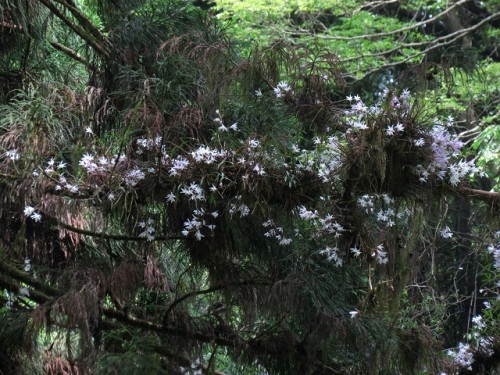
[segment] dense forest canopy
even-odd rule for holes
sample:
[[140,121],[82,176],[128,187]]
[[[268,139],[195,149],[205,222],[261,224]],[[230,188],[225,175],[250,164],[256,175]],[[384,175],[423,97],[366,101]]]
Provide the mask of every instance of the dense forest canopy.
[[500,0],[310,1],[53,0],[3,0],[0,11],[0,374],[498,374],[500,370],[500,236],[499,219],[500,195],[500,49]]

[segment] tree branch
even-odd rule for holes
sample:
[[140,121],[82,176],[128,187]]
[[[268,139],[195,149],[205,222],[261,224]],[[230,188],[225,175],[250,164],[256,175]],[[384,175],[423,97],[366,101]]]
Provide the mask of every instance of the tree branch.
[[[484,19],[480,22],[470,27],[433,40],[428,42],[410,43],[401,46],[401,48],[427,45],[431,46],[423,50],[419,51],[412,55],[407,56],[403,59],[396,62],[384,64],[365,73],[362,78],[377,72],[381,70],[391,68],[406,63],[411,60],[426,54],[431,51],[438,48],[449,45],[458,40],[467,34],[479,28],[486,23],[492,20],[500,17],[500,11]],[[388,54],[386,53],[397,51],[400,47],[396,47],[392,49],[374,54],[360,55],[349,59],[339,60],[340,63],[350,62],[356,60],[366,57],[378,56]]]
[[263,282],[260,283],[253,280],[247,280],[237,283],[220,284],[211,287],[204,290],[194,291],[186,294],[172,302],[169,306],[167,310],[164,315],[167,316],[174,307],[183,301],[191,297],[199,295],[208,294],[229,287],[234,286],[257,285],[269,285],[269,283]]
[[[230,330],[219,331],[213,325],[206,325],[196,331],[183,328],[171,327],[135,317],[129,314],[102,306],[101,311],[103,317],[111,320],[101,320],[100,329],[117,329],[113,321],[121,323],[127,326],[159,334],[163,334],[190,339],[205,343],[215,344],[244,351],[251,351],[256,355],[265,355],[289,358],[291,349],[293,351],[297,360],[310,362],[315,366],[323,369],[327,368],[329,372],[336,374],[342,373],[333,368],[331,364],[327,366],[316,358],[312,358],[296,348],[293,343],[286,347],[277,344],[273,341],[267,342],[262,339],[250,338],[246,339],[241,337],[237,332]],[[39,281],[29,274],[9,265],[5,262],[0,262],[0,285],[6,286],[10,289],[19,292],[21,282],[44,291],[45,293],[30,289],[30,299],[40,304],[50,302],[52,298],[63,296],[64,292]],[[10,281],[9,276],[15,279]]]
[[84,65],[90,70],[94,71],[96,67],[92,64],[90,62],[77,52],[57,42],[50,42],[51,45],[56,49],[61,52],[62,52],[68,56]]
[[[387,32],[378,33],[372,34],[368,34],[358,35],[347,37],[336,36],[320,35],[314,35],[315,38],[325,39],[329,40],[350,41],[358,39],[368,39],[377,38],[400,34],[426,25],[432,23],[436,21],[457,7],[465,3],[470,0],[460,0],[451,6],[447,8],[440,13],[435,16],[424,21],[419,22],[405,27]],[[296,35],[301,32],[305,35],[310,35],[309,31],[302,29],[301,31],[300,29],[293,32],[292,33]]]
[[64,23],[69,27],[79,36],[85,41],[100,55],[108,60],[110,57],[110,52],[96,41],[92,36],[87,34],[84,29],[81,28],[73,22],[67,17],[49,0],[39,0],[42,4],[46,6],[50,11]]
[[[63,222],[56,219],[58,225],[65,229],[75,233],[86,235],[91,237],[100,238],[111,240],[126,241],[148,241],[148,239],[144,237],[122,235],[110,234],[82,229],[75,227]],[[157,236],[159,237],[154,237],[153,241],[179,240],[190,240],[192,239],[182,236]]]
[[108,38],[103,34],[101,32],[87,16],[83,13],[73,4],[71,0],[70,1],[60,0],[53,0],[55,1],[63,6],[71,12],[71,13],[84,29],[89,31],[95,38],[105,44],[108,51],[112,51],[113,47]]
[[460,187],[457,189],[451,191],[457,193],[462,196],[471,199],[475,199],[483,201],[493,206],[494,208],[499,209],[500,207],[500,192],[493,192],[475,189],[467,187]]

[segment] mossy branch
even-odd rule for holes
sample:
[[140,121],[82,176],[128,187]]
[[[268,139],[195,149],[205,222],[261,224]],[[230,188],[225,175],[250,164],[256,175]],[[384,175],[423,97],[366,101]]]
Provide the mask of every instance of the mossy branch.
[[89,35],[86,29],[80,27],[71,20],[49,0],[39,0],[42,4],[46,6],[50,11],[69,27],[79,36],[91,46],[99,55],[107,59],[111,58],[110,57],[110,50],[106,48],[97,42],[92,35]]
[[79,62],[84,65],[90,70],[94,71],[96,67],[92,64],[85,58],[77,52],[57,42],[50,42],[50,43],[54,48],[70,57],[71,58]]

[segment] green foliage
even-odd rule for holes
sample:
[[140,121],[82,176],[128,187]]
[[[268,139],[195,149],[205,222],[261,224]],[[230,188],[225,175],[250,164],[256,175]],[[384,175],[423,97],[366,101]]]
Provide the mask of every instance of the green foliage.
[[[330,1],[248,2],[225,0],[217,3],[218,21],[187,1],[42,1],[34,14],[24,1],[8,1],[0,10],[3,20],[0,36],[6,44],[0,59],[0,85],[5,94],[0,109],[0,257],[1,316],[0,323],[0,357],[12,372],[78,373],[163,374],[187,372],[297,374],[399,374],[438,373],[457,364],[443,357],[445,346],[455,346],[465,333],[497,337],[498,304],[482,311],[486,329],[466,329],[472,314],[462,304],[482,310],[474,299],[480,285],[489,299],[497,293],[498,273],[491,258],[476,262],[496,224],[486,213],[497,213],[498,196],[487,191],[492,180],[475,180],[473,164],[460,163],[461,158],[477,159],[497,181],[499,63],[484,58],[498,37],[493,23],[454,42],[445,38],[453,32],[436,21],[414,26],[447,9],[441,2],[414,0],[394,9],[391,2]],[[468,36],[488,41],[478,50],[465,45]],[[447,129],[435,127],[447,115],[457,118]],[[455,133],[468,148],[460,155]],[[43,351],[40,361],[22,361]]]

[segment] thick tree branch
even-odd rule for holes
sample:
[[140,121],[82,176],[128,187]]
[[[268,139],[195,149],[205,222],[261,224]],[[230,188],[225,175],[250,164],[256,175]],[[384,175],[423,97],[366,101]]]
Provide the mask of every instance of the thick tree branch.
[[500,207],[500,192],[493,192],[481,190],[465,187],[460,187],[457,189],[452,191],[457,193],[462,196],[470,199],[474,199],[478,200],[483,201],[493,206],[494,208],[499,209]]
[[53,0],[55,1],[63,6],[71,12],[71,13],[84,29],[89,31],[95,38],[105,45],[107,50],[111,51],[113,47],[107,37],[103,34],[101,32],[89,18],[83,13],[79,10],[71,0],[67,1],[63,0]]
[[94,71],[95,67],[85,58],[77,52],[57,42],[50,42],[51,45],[56,49],[61,52],[62,52],[68,56],[84,65],[90,70]]
[[10,265],[3,259],[0,263],[0,275],[5,275],[15,280],[26,284],[38,290],[49,299],[48,295],[55,296],[59,296],[63,294],[61,291],[46,284],[37,279],[33,278],[29,273],[22,271]]
[[85,41],[101,56],[107,59],[111,58],[110,57],[110,51],[97,42],[92,36],[87,33],[85,29],[83,29],[77,25],[67,17],[49,0],[38,0],[45,6],[56,16],[64,23],[69,27],[79,36]]
[[[59,226],[63,228],[72,232],[92,237],[106,239],[110,240],[127,241],[148,241],[148,239],[144,237],[122,235],[110,234],[88,230],[83,229],[75,227],[61,221],[57,221]],[[191,240],[183,236],[157,236],[152,241],[180,240]]]

